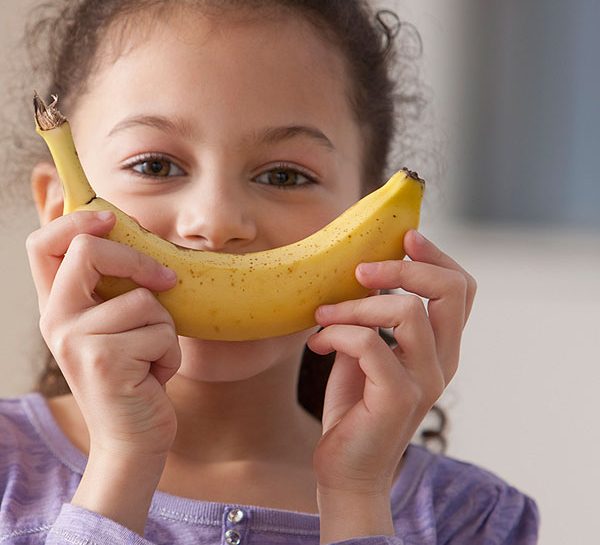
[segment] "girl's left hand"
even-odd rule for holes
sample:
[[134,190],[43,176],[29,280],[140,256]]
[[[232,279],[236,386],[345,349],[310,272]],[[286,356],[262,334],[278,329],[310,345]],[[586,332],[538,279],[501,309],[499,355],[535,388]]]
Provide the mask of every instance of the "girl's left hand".
[[[307,344],[312,351],[323,355],[337,350],[335,361],[326,389],[323,413],[323,434],[314,452],[313,463],[319,490],[328,494],[382,496],[390,492],[394,476],[403,454],[420,424],[453,377],[458,367],[461,335],[471,309],[476,290],[476,282],[462,267],[416,231],[409,231],[404,239],[405,252],[413,261],[401,260],[377,262],[374,271],[367,274],[357,267],[356,276],[360,283],[374,291],[401,288],[410,294],[376,294],[368,297],[319,308],[316,313],[317,322],[325,328],[310,337]],[[397,347],[391,347],[379,336],[378,327],[392,328]],[[420,297],[428,299],[427,310]]]

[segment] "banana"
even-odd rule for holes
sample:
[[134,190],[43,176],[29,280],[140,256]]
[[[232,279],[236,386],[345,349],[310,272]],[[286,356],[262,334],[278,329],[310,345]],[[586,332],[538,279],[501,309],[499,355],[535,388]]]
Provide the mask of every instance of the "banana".
[[[97,196],[88,181],[78,158],[68,122],[56,107],[57,97],[47,106],[35,92],[34,101],[36,131],[45,141],[53,158],[63,186],[65,214],[78,210],[112,210],[118,220],[106,238],[134,247],[177,272],[178,284],[170,290],[154,294],[172,316],[178,334],[202,339],[235,341],[260,339],[294,333],[317,325],[313,314],[318,306],[367,296],[369,290],[361,285],[355,277],[355,268],[360,262],[404,259],[403,237],[409,229],[418,227],[420,210],[425,184],[416,173],[404,169],[396,173],[381,187],[365,196],[320,230],[300,241],[270,250],[240,254],[233,254],[195,250],[178,246],[146,230],[132,218],[109,202]],[[103,276],[95,289],[104,299],[115,297],[137,287],[131,280]]]

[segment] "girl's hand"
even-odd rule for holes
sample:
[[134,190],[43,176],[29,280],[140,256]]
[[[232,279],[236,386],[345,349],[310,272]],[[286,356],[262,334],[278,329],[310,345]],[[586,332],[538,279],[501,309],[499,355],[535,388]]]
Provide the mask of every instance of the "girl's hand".
[[[149,502],[160,477],[169,448],[175,436],[177,422],[174,410],[163,386],[178,370],[181,354],[172,318],[151,292],[171,289],[177,281],[161,264],[129,247],[100,237],[108,233],[115,223],[114,213],[103,219],[97,212],[81,211],[57,218],[29,236],[27,240],[28,255],[39,302],[41,332],[67,381],[88,428],[90,439],[90,456],[84,477],[73,501],[137,529],[148,514],[144,503]],[[102,275],[130,278],[141,287],[104,302],[94,291]],[[126,502],[128,494],[143,495],[143,501],[138,497],[127,506],[137,510],[130,525],[126,508],[118,510],[119,500]],[[121,498],[112,497],[116,492]]]
[[[376,263],[369,274],[359,266],[355,274],[362,285],[373,290],[402,288],[411,294],[372,295],[368,297],[318,308],[315,319],[325,328],[308,339],[310,350],[323,355],[337,350],[335,362],[327,385],[323,413],[323,435],[315,450],[313,460],[320,496],[378,498],[388,498],[393,479],[402,456],[418,427],[456,372],[459,360],[461,335],[471,309],[476,289],[476,281],[452,259],[415,231],[410,231],[404,238],[405,249],[412,261],[387,261]],[[392,348],[379,336],[377,327],[392,328],[397,347]],[[418,296],[428,299],[427,310]]]

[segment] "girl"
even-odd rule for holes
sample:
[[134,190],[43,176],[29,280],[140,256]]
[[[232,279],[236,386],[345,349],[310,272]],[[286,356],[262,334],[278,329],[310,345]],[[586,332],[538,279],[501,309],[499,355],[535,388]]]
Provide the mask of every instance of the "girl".
[[[357,267],[356,278],[371,291],[371,297],[317,309],[317,327],[291,335],[249,342],[216,342],[176,336],[171,317],[150,292],[170,289],[177,281],[172,272],[128,247],[104,239],[116,220],[112,214],[78,213],[63,217],[61,185],[50,160],[37,162],[30,177],[41,227],[27,238],[27,249],[39,303],[41,333],[72,393],[48,398],[36,393],[1,402],[0,539],[8,543],[329,544],[480,544],[535,543],[537,528],[536,503],[490,473],[409,444],[416,430],[457,370],[461,334],[473,303],[476,281],[453,260],[414,230],[403,241],[411,261],[389,261]],[[82,164],[95,190],[165,239],[199,250],[246,253],[282,246],[311,235],[384,180],[384,167],[393,134],[392,31],[380,35],[374,14],[361,0],[346,0],[85,0],[67,2],[54,27],[64,30],[63,41],[48,48],[55,55],[48,92],[59,94],[61,109],[70,120]],[[304,349],[320,355],[336,355],[317,418],[298,401],[297,388]],[[100,275],[131,277],[141,288],[105,302],[93,293]],[[393,328],[394,343],[388,344],[378,333],[378,328]],[[380,293],[397,287],[406,291],[405,295]]]

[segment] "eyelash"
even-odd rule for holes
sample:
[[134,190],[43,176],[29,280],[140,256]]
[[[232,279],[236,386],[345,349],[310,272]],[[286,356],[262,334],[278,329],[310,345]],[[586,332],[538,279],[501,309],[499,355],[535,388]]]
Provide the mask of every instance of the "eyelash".
[[[132,168],[147,162],[156,161],[164,161],[172,164],[179,168],[171,158],[165,155],[157,153],[144,153],[134,158],[123,166],[133,174],[141,177],[150,179],[178,177],[182,175],[162,176],[151,175],[138,172]],[[304,170],[286,163],[282,162],[276,164],[271,168],[261,173],[262,174],[274,171],[281,170],[291,171],[304,177],[308,181],[305,183],[292,185],[260,184],[263,185],[269,185],[272,187],[283,190],[290,189],[298,189],[308,187],[318,183],[313,176],[309,174]]]
[[168,162],[175,165],[175,162],[169,157],[165,155],[157,153],[144,153],[133,158],[124,165],[124,169],[129,171],[133,174],[140,177],[145,178],[157,179],[158,178],[166,178],[179,177],[177,176],[161,176],[145,174],[141,172],[134,170],[133,167],[149,162],[156,161],[161,161]]
[[277,171],[289,171],[302,176],[307,180],[306,183],[290,185],[266,184],[262,185],[268,185],[277,189],[284,190],[309,188],[318,184],[315,178],[304,170],[295,166],[282,162],[277,163],[271,168],[262,172],[261,175],[267,173]]

